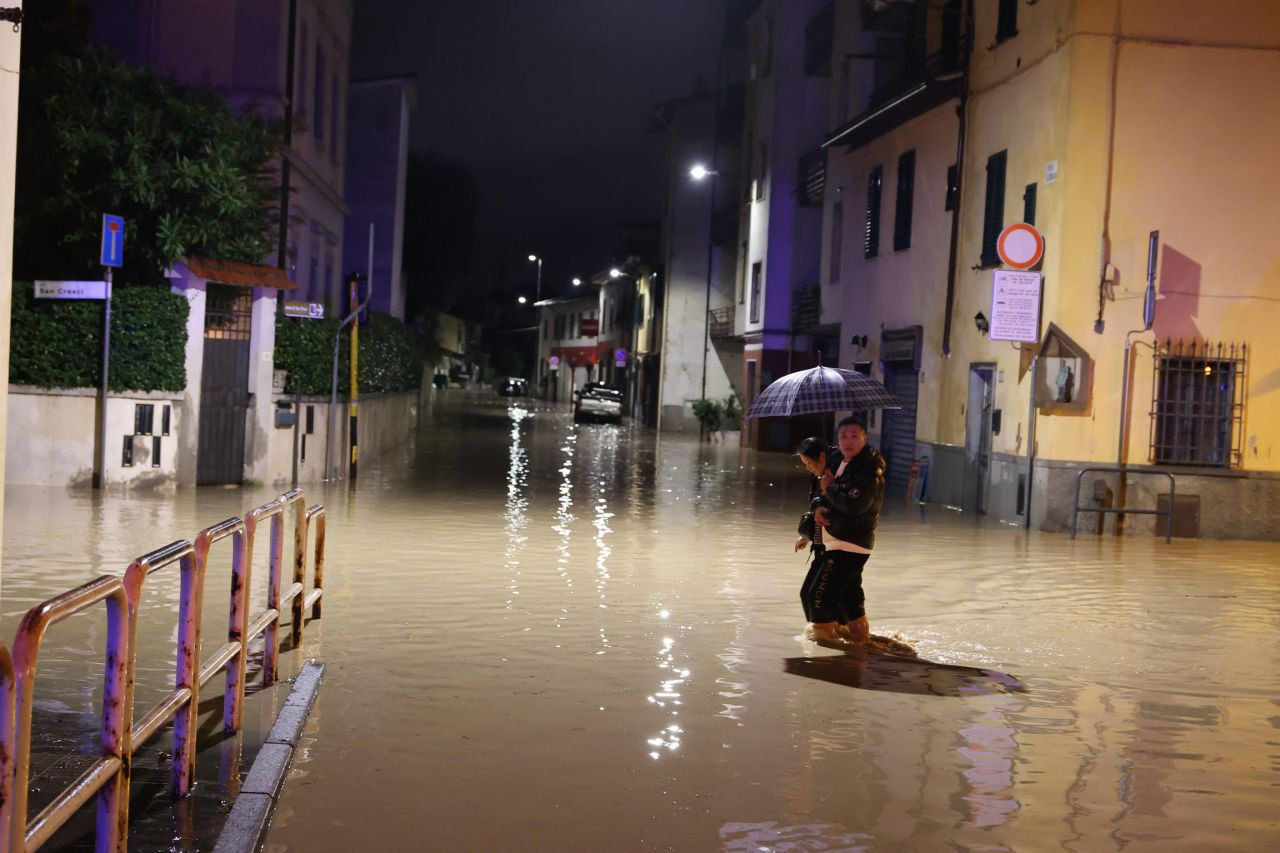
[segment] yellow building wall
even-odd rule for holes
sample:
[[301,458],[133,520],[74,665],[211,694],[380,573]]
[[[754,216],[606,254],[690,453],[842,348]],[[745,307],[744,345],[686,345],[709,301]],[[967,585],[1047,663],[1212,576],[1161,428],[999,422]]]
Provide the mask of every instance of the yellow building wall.
[[[981,251],[987,156],[1008,149],[1004,224],[1020,221],[1025,184],[1038,183],[1037,226],[1046,238],[1041,334],[1053,321],[1092,356],[1091,405],[1084,413],[1041,415],[1037,422],[1038,457],[1114,464],[1120,435],[1120,393],[1126,332],[1141,328],[1148,231],[1161,231],[1156,332],[1164,336],[1249,343],[1242,468],[1279,471],[1280,358],[1260,346],[1280,316],[1280,241],[1273,236],[1280,217],[1280,165],[1275,140],[1280,137],[1280,3],[1258,0],[1206,5],[1188,0],[1082,0],[1019,7],[1018,36],[987,50],[994,39],[994,9],[979,12],[969,117],[952,353],[938,387],[938,442],[962,444],[970,362],[995,362],[1005,379],[997,384],[995,407],[1004,410],[1004,427],[993,443],[995,453],[1025,454],[1029,390],[1024,358],[1011,343],[991,341],[979,334],[971,318],[979,309],[990,316],[992,270],[975,270]],[[1128,426],[1128,462],[1148,462],[1153,365],[1150,347],[1135,346]],[[1102,302],[1104,330],[1097,334],[1104,227],[1110,235],[1110,261],[1116,275]],[[1046,163],[1058,161],[1059,179],[1044,183]]]

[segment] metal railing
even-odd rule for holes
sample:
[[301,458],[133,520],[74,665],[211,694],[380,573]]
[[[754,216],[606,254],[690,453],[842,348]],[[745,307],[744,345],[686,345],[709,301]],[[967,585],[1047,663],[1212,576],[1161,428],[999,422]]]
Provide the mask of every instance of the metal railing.
[[[200,689],[222,669],[227,673],[222,726],[228,735],[241,729],[249,644],[260,635],[265,636],[261,680],[266,687],[278,679],[280,616],[288,605],[293,648],[302,642],[305,609],[311,607],[313,619],[321,615],[326,516],[322,505],[306,506],[302,490],[294,489],[238,518],[231,518],[199,532],[193,541],[178,541],[133,560],[121,578],[105,575],[28,610],[18,630],[12,654],[0,642],[0,849],[15,852],[36,850],[97,794],[96,850],[127,850],[130,777],[133,755],[169,721],[173,720],[173,766],[170,787],[175,798],[189,794],[194,777]],[[28,820],[31,726],[34,686],[40,649],[45,632],[54,624],[105,601],[109,613],[99,758],[35,817]],[[180,574],[178,648],[174,688],[138,720],[133,717],[139,606],[147,577],[177,563]],[[200,654],[204,582],[212,545],[229,537],[232,541],[230,607],[226,642],[203,663]],[[248,609],[255,539],[260,524],[270,521],[266,609],[250,622]],[[282,588],[285,514],[293,509],[294,557],[290,586]],[[315,526],[312,590],[304,588],[308,531]]]
[[[1078,475],[1073,500],[1073,511],[1071,527],[1071,539],[1076,537],[1078,515],[1081,511],[1099,513],[1099,531],[1101,531],[1102,515],[1107,513],[1166,516],[1166,544],[1171,544],[1174,503],[1175,505],[1176,484],[1172,474],[1164,471],[1146,471],[1117,466],[1099,466],[1082,468]],[[1080,505],[1080,486],[1084,475],[1089,472],[1102,473],[1115,473],[1121,475],[1142,475],[1167,477],[1169,481],[1169,498],[1167,511],[1156,509],[1138,509],[1114,507],[1089,507]]]
[[735,306],[730,305],[710,310],[708,314],[709,334],[710,338],[722,338],[734,336],[735,312]]

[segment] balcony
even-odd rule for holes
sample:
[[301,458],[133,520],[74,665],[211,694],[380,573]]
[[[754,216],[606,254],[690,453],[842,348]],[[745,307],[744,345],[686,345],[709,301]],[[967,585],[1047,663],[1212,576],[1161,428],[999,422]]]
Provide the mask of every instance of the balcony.
[[730,305],[708,311],[709,335],[712,339],[724,339],[734,337],[735,306]]
[[799,334],[811,333],[819,328],[821,316],[821,287],[817,284],[809,284],[796,287],[792,297],[792,331]]

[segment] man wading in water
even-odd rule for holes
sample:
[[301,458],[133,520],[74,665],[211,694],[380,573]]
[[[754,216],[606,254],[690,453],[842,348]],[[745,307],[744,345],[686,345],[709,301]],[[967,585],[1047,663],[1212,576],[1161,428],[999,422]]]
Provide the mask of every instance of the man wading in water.
[[822,540],[825,547],[815,571],[811,569],[801,593],[806,615],[812,622],[814,640],[839,641],[838,623],[846,622],[847,638],[864,644],[870,636],[861,582],[863,569],[872,551],[875,532],[883,500],[885,463],[883,457],[867,443],[866,427],[857,417],[848,417],[839,422],[838,445],[843,458],[831,483],[812,502],[815,522],[823,528]]

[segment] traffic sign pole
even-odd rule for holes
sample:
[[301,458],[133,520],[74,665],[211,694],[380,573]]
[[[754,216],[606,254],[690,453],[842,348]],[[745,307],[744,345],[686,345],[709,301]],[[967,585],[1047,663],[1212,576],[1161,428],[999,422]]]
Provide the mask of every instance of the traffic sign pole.
[[108,426],[107,414],[109,365],[113,268],[122,266],[125,234],[125,219],[117,215],[103,214],[100,250],[100,264],[104,269],[105,290],[104,299],[103,350],[101,385],[101,413],[99,449],[96,484],[99,489],[106,489]]
[[104,278],[106,284],[104,303],[103,348],[101,382],[101,414],[98,469],[98,488],[105,488],[106,479],[108,427],[107,417],[108,383],[110,356],[110,340],[112,289],[112,267],[105,267]]

